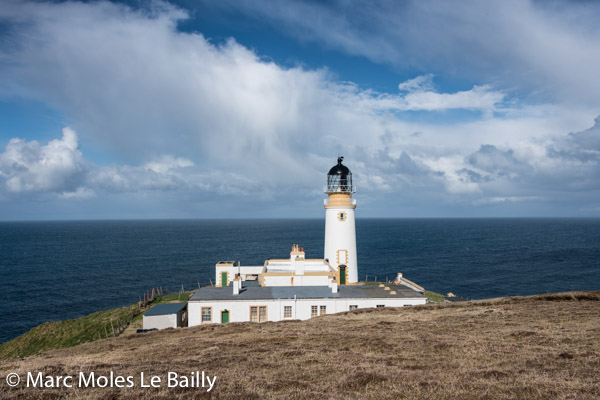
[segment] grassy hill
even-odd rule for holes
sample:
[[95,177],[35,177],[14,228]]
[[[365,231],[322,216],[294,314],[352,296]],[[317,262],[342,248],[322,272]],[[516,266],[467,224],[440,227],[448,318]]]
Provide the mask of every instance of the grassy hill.
[[157,297],[150,305],[139,312],[137,305],[111,309],[94,313],[81,318],[44,323],[16,338],[0,345],[0,359],[12,357],[25,357],[49,350],[70,347],[79,344],[121,335],[131,325],[141,327],[142,313],[155,304],[175,301],[187,301],[190,292],[171,294]]
[[[367,309],[315,318],[304,322],[293,321],[261,324],[246,323],[211,325],[105,339],[65,349],[54,350],[24,359],[4,359],[0,365],[0,398],[145,398],[150,399],[185,398],[241,399],[457,399],[600,399],[598,373],[600,366],[600,292],[574,292],[569,293],[489,300],[457,304],[437,304],[400,308]],[[133,375],[137,381],[135,388],[54,389],[8,388],[3,378],[11,371],[23,375],[28,371],[41,371],[56,375],[76,375],[81,371],[93,371],[97,374]],[[185,374],[202,370],[218,379],[210,394],[201,388],[139,388],[139,373],[165,376],[169,370]]]

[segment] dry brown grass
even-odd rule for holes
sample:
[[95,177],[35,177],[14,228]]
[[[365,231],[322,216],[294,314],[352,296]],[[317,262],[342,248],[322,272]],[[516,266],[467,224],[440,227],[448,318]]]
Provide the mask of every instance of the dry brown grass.
[[[600,292],[578,292],[520,298],[498,299],[450,305],[431,305],[398,309],[361,310],[316,318],[308,321],[255,324],[248,323],[197,327],[110,339],[46,353],[21,360],[3,360],[0,370],[0,398],[96,398],[101,399],[126,398],[170,399],[175,398],[254,399],[272,398],[301,399],[600,399]],[[81,371],[94,371],[98,374],[108,374],[112,369],[116,374],[139,376],[139,372],[165,376],[167,371],[187,372],[199,370],[217,376],[216,386],[210,394],[201,389],[145,389],[137,387],[129,389],[46,389],[8,388],[3,378],[9,372],[43,371],[50,374],[76,375]]]

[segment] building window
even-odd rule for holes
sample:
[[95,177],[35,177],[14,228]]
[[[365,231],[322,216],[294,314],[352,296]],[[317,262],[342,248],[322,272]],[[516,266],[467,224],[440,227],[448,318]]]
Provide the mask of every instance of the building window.
[[347,217],[347,214],[344,212],[339,212],[338,215],[338,220],[341,221],[345,221]]
[[259,322],[263,322],[267,321],[267,308],[266,306],[262,306],[260,307],[259,308]]
[[315,305],[311,306],[311,318],[320,315],[326,315],[327,313],[327,307],[326,305],[316,306],[318,305]]
[[311,318],[314,317],[316,317],[318,314],[318,306],[314,305],[315,306],[311,306]]
[[349,310],[354,310],[358,309],[358,305],[349,305]]
[[376,308],[383,308],[386,306],[384,305],[376,305]]
[[267,307],[265,306],[251,306],[250,309],[250,321],[253,322],[263,322],[267,321]]
[[202,319],[202,323],[211,323],[212,321],[212,307],[202,307],[201,309]]
[[284,306],[284,319],[291,319],[292,317],[292,306]]

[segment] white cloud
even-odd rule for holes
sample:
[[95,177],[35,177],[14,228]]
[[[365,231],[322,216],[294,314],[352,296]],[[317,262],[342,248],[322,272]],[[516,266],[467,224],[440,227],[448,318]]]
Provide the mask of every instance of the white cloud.
[[414,70],[437,73],[444,72],[464,80],[493,82],[509,89],[517,87],[535,97],[600,107],[600,79],[593,79],[600,68],[600,26],[597,22],[600,15],[600,4],[593,2],[554,1],[548,2],[529,0],[487,1],[470,0],[451,3],[439,0],[425,0],[367,3],[359,5],[343,0],[333,2],[285,1],[260,2],[250,1],[223,1],[216,4],[206,3],[216,8],[233,8],[255,18],[268,21],[281,30],[300,40],[313,42],[354,55],[364,56],[377,63],[391,64],[401,71]]
[[413,111],[422,110],[430,111],[454,109],[473,109],[486,111],[488,115],[497,109],[496,105],[502,102],[505,96],[502,92],[494,90],[488,85],[474,86],[471,90],[452,93],[438,93],[430,89],[426,90],[420,87],[417,90],[411,91],[403,97],[403,104],[398,108],[402,110],[409,110]]
[[189,167],[195,165],[192,161],[181,157],[177,158],[170,156],[163,156],[161,159],[152,161],[146,164],[145,167],[147,169],[156,172],[160,174],[164,174],[171,170],[179,168]]
[[433,74],[428,74],[426,75],[421,75],[403,82],[398,85],[399,90],[402,91],[412,92],[417,91],[421,92],[426,91],[434,91],[433,78]]
[[18,138],[11,139],[7,145],[4,153],[0,154],[0,177],[4,182],[6,190],[13,193],[24,192],[46,192],[67,193],[76,191],[84,180],[87,172],[87,167],[81,153],[78,149],[78,141],[76,133],[68,128],[64,128],[62,139],[56,139],[43,146],[36,141],[29,142]]
[[75,190],[76,191],[70,192],[64,192],[59,195],[60,198],[67,199],[88,199],[96,197],[96,193],[93,190],[81,187],[80,187]]
[[536,202],[543,199],[536,196],[511,196],[507,197],[492,197],[476,200],[473,204],[486,204],[507,203],[531,202]]
[[[52,192],[65,199],[82,199],[109,194],[185,191],[267,201],[320,196],[325,171],[335,162],[335,155],[344,154],[363,194],[385,202],[409,196],[418,205],[425,199],[446,200],[465,205],[516,203],[492,199],[543,198],[549,190],[561,190],[557,182],[567,182],[588,195],[596,189],[597,159],[588,136],[564,134],[588,126],[592,116],[589,108],[549,104],[528,105],[510,104],[509,91],[482,80],[470,89],[444,93],[435,88],[432,74],[421,75],[399,84],[399,93],[389,94],[335,81],[327,71],[287,68],[265,60],[233,39],[217,46],[200,34],[179,32],[176,24],[187,15],[180,10],[158,2],[151,10],[136,11],[113,3],[13,3],[0,4],[0,17],[17,25],[8,24],[7,34],[16,46],[2,48],[0,67],[0,96],[17,95],[43,102],[59,110],[82,137],[82,142],[125,161],[103,167],[83,160],[74,131],[45,146],[15,138],[0,157],[0,182],[8,193]],[[472,119],[438,122],[435,117],[459,109],[483,111]],[[352,46],[355,36],[354,27],[340,23],[338,40]],[[389,39],[383,45],[390,50],[389,62],[395,62],[397,49]],[[413,118],[412,111],[432,112],[432,118]],[[369,55],[375,59],[382,49],[375,47]],[[455,13],[444,8],[440,13]]]
[[171,155],[163,155],[141,166],[121,165],[100,166],[85,160],[79,148],[77,133],[68,127],[63,129],[62,139],[51,140],[47,145],[41,145],[36,141],[28,141],[16,138],[10,140],[4,152],[0,154],[0,192],[5,191],[14,195],[33,193],[52,193],[63,199],[87,199],[95,197],[100,193],[117,193],[147,191],[166,191],[192,189],[222,193],[240,193],[241,186],[247,188],[252,186],[248,181],[231,174],[226,175],[194,168],[193,162],[182,157],[177,158]]

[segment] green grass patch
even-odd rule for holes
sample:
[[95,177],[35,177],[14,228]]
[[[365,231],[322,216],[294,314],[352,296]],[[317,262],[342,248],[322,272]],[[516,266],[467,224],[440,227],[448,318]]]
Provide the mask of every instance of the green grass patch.
[[434,292],[426,290],[425,290],[424,294],[428,301],[431,302],[439,302],[443,303],[445,300],[444,295]]
[[152,304],[170,303],[173,302],[187,302],[192,293],[193,292],[184,292],[182,293],[172,293],[162,296],[158,296],[154,301]]
[[[142,313],[135,315],[138,310],[137,304],[125,307],[111,309],[94,313],[80,318],[61,321],[43,323],[18,337],[0,345],[0,359],[9,358],[25,357],[49,350],[69,347],[113,336],[113,328],[116,337],[127,327],[126,321],[132,322],[142,319],[144,312],[156,304],[176,302],[187,302],[192,292],[184,292],[182,293],[174,293],[157,297]],[[136,316],[130,321],[131,315]]]
[[18,337],[0,345],[0,358],[25,357],[48,350],[68,347],[112,336],[114,330],[115,334],[119,334],[119,325],[128,320],[137,310],[137,304],[126,307],[111,309],[94,313],[80,318],[61,321],[43,323]]

